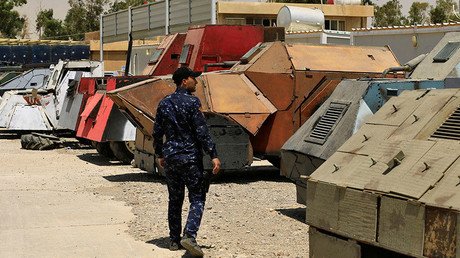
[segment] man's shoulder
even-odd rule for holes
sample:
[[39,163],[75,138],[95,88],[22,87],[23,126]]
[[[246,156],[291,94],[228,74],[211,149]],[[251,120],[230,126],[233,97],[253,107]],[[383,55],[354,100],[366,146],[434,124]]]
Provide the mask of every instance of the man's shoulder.
[[172,105],[171,100],[171,95],[169,95],[160,100],[159,104],[158,105],[158,109],[163,109]]
[[164,106],[168,101],[168,97],[170,96],[167,96],[162,99],[160,101],[158,105],[159,107]]
[[200,99],[197,97],[193,95],[189,94],[180,94],[180,97],[186,104],[196,106],[196,105],[200,105]]
[[199,103],[200,101],[200,99],[196,96],[192,95],[188,95],[190,99],[192,102],[196,102]]

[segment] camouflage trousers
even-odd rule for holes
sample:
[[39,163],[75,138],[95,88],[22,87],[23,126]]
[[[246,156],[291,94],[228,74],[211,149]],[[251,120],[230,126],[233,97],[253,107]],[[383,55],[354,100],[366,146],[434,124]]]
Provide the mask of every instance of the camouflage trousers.
[[184,233],[195,238],[199,229],[204,209],[206,197],[206,191],[204,188],[203,167],[201,162],[179,161],[166,161],[165,170],[169,195],[168,214],[168,220],[171,240],[177,242],[180,240],[180,235],[182,227],[182,209],[185,193],[185,185],[188,190],[188,196],[190,204],[188,216],[184,230]]

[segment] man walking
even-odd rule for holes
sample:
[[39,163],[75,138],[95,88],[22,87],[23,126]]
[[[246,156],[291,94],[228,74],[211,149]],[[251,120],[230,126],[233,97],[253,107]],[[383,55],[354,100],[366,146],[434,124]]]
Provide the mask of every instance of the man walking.
[[[177,87],[174,93],[164,98],[158,105],[153,135],[154,139],[155,152],[158,157],[157,163],[165,169],[169,196],[168,213],[168,219],[170,234],[170,250],[179,250],[179,243],[194,256],[203,256],[203,252],[196,242],[196,237],[201,221],[204,208],[207,190],[205,184],[203,165],[203,150],[211,157],[213,165],[212,174],[218,174],[221,164],[217,156],[215,145],[212,140],[203,114],[200,110],[201,104],[199,99],[190,93],[195,92],[197,82],[195,78],[201,74],[183,66],[175,71],[172,78]],[[190,206],[187,220],[181,240],[180,236],[182,227],[181,222],[181,215],[185,192],[185,186],[187,187]]]

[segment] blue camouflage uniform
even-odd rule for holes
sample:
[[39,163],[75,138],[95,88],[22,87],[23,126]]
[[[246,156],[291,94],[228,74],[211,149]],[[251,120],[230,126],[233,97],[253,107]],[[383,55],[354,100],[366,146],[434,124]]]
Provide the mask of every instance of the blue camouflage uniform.
[[[190,205],[189,212],[184,232],[188,235],[195,238],[200,225],[205,203],[206,195],[206,191],[204,185],[204,176],[202,160],[203,156],[202,149],[213,158],[217,157],[216,149],[209,133],[204,116],[200,110],[201,104],[199,99],[183,88],[177,87],[176,91],[172,94],[164,98],[159,104],[155,120],[154,133],[153,135],[154,139],[155,153],[160,157],[165,158],[165,171],[169,195],[168,214],[168,218],[170,233],[170,240],[177,242],[180,240],[181,224],[181,214],[185,191],[185,186],[187,186]],[[166,136],[166,141],[163,140],[163,136]]]

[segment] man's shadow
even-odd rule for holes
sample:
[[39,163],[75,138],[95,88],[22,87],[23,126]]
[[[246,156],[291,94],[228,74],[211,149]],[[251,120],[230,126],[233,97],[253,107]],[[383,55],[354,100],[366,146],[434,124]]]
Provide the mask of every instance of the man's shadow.
[[161,237],[159,238],[150,240],[145,243],[156,245],[156,246],[161,248],[168,249],[169,247],[169,237]]
[[[155,245],[156,246],[160,248],[169,249],[169,244],[170,242],[169,237],[161,237],[159,238],[153,239],[146,242],[146,243]],[[181,257],[185,258],[194,257],[196,257],[192,255],[182,247],[178,250],[181,251],[185,251],[185,252]],[[201,248],[205,250],[207,249],[211,249],[213,247],[209,246],[200,245]]]

